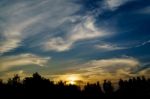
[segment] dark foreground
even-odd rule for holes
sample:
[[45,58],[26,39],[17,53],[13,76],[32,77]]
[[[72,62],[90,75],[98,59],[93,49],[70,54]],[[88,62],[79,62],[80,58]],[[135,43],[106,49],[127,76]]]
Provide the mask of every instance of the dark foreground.
[[94,84],[89,84],[85,85],[83,89],[81,90],[79,86],[75,85],[66,85],[65,83],[61,82],[55,84],[51,81],[42,77],[37,73],[33,74],[33,77],[26,77],[23,81],[20,81],[20,77],[17,75],[16,75],[11,79],[9,79],[7,83],[3,83],[1,79],[0,82],[0,98],[3,99],[9,98],[13,99],[20,98],[20,99],[24,98],[28,99],[29,98],[39,98],[41,97],[42,99],[46,98],[47,99],[58,99],[56,98],[63,99],[70,99],[68,98],[75,99],[85,98],[99,99],[112,98],[110,99],[119,98],[133,98],[150,99],[150,79],[146,79],[145,77],[140,77],[134,78],[127,80],[121,80],[118,82],[118,86],[119,86],[118,90],[114,91],[114,87],[112,85],[110,81],[104,81],[103,85],[100,85],[98,82]]

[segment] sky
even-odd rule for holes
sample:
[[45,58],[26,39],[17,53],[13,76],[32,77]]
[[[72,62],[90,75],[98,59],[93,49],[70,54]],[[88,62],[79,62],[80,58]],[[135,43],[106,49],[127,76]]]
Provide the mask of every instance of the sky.
[[30,76],[36,72],[40,73],[41,75],[45,77],[56,81],[61,80],[69,80],[70,78],[76,80],[76,82],[89,82],[100,81],[107,79],[116,80],[122,78],[129,78],[135,76],[139,76],[143,75],[149,78],[150,70],[150,0],[0,0],[0,78],[7,79],[15,74],[19,74],[21,77]]

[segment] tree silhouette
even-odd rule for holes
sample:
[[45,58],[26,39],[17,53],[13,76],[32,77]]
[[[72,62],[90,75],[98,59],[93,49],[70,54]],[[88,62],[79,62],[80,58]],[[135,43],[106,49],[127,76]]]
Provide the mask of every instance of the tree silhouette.
[[91,98],[98,99],[103,98],[101,99],[114,98],[129,98],[133,97],[136,98],[143,97],[141,98],[148,97],[149,99],[150,95],[150,79],[146,79],[144,76],[140,77],[136,77],[131,78],[128,80],[124,80],[120,79],[118,83],[118,89],[116,90],[114,90],[113,84],[108,80],[104,80],[103,86],[103,90],[99,82],[93,84],[87,83],[81,90],[80,86],[74,85],[70,85],[66,84],[66,82],[61,81],[57,83],[55,83],[52,81],[43,77],[40,74],[36,73],[35,73],[31,76],[33,77],[27,77],[22,80],[20,80],[20,76],[16,74],[13,78],[8,79],[8,81],[6,82],[2,82],[4,81],[0,79],[0,97],[3,98],[40,98],[38,97],[47,98]]

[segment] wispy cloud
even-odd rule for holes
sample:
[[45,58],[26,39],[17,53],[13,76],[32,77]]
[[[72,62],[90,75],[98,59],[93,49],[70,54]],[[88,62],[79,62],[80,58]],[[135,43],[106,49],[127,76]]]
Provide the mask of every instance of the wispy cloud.
[[149,40],[147,41],[146,41],[134,47],[140,47],[150,43],[150,40]]
[[51,58],[49,57],[42,57],[32,54],[31,54],[27,53],[29,54],[24,54],[9,56],[5,56],[1,58],[0,59],[0,71],[4,71],[15,67],[27,65],[34,65],[41,66],[45,66]]
[[119,7],[130,1],[130,2],[134,0],[104,0],[104,4],[105,6],[104,7],[111,10],[115,10],[119,8],[117,7]]
[[35,22],[36,22],[38,21],[40,17],[39,16],[37,17],[31,18],[27,20],[22,21],[22,23],[17,23],[19,22],[15,23],[11,23],[7,26],[2,29],[4,29],[1,35],[2,37],[2,39],[0,43],[1,48],[0,49],[0,53],[4,53],[12,50],[13,49],[14,49],[20,46],[23,39],[27,37],[28,36],[30,36],[26,33],[25,35],[23,32],[26,28]]
[[[50,0],[46,0],[44,1],[28,1],[30,2],[24,1],[17,1],[12,3],[6,2],[8,5],[4,7],[1,7],[1,10],[4,10],[0,15],[4,20],[5,21],[0,21],[0,23],[5,25],[0,25],[2,29],[0,41],[0,47],[1,45],[0,52],[1,54],[7,52],[8,52],[23,45],[25,39],[31,39],[35,42],[33,46],[38,46],[38,47],[44,44],[44,49],[48,51],[48,50],[52,51],[51,50],[59,52],[66,51],[70,49],[74,46],[74,43],[78,42],[83,40],[94,39],[98,37],[102,37],[107,35],[107,33],[103,28],[95,26],[95,18],[91,15],[76,15],[74,14],[80,10],[81,10],[82,6],[83,5],[77,4],[71,0],[56,0],[54,1]],[[121,5],[128,1],[128,0],[119,1],[117,0],[106,0],[105,2],[107,6],[107,8],[113,9],[120,6]],[[42,38],[37,40],[32,37],[37,37],[42,34]],[[64,38],[60,33],[57,37],[57,32],[61,32],[62,30],[64,34]]]
[[150,14],[150,6],[149,6],[147,7],[146,7],[142,9],[138,10],[138,12],[136,13],[145,14]]
[[144,69],[138,72],[138,75],[147,76],[145,77],[150,77],[149,73],[150,75],[150,68],[146,68],[148,69]]
[[123,43],[122,46],[111,43],[103,43],[97,44],[96,43],[95,48],[101,51],[110,51],[121,50],[128,49],[141,47],[145,45],[150,43],[150,40],[148,40],[146,41],[141,43],[136,45],[136,44],[131,46],[130,43],[127,47],[127,44],[125,47]]
[[119,50],[126,49],[126,47],[121,47],[113,44],[103,43],[104,44],[99,44],[95,45],[96,49],[103,51],[110,51]]
[[1,41],[0,43],[0,47],[1,45],[0,50],[0,54],[2,54],[11,50],[19,46],[20,44],[20,40],[18,39],[8,39],[4,41]]
[[52,38],[45,43],[44,45],[44,49],[48,51],[51,50],[60,52],[69,50],[69,48],[70,50],[73,44],[73,43],[71,40],[70,42],[60,37],[55,37],[57,38]]
[[52,50],[57,51],[59,52],[68,50],[72,48],[73,44],[79,41],[85,40],[92,39],[100,37],[104,37],[104,36],[108,35],[108,33],[104,31],[105,30],[99,28],[99,30],[95,25],[95,21],[92,17],[88,16],[90,17],[86,17],[71,30],[68,33],[64,38],[60,37],[52,38],[45,43],[45,45],[44,45],[46,50]]
[[[61,25],[71,21],[69,18],[71,16],[80,9],[80,6],[72,2],[72,0],[54,0],[56,1],[49,0],[39,1],[41,0],[33,1],[19,1],[15,0],[15,1],[11,3],[6,1],[5,3],[8,5],[4,6],[0,6],[1,10],[0,16],[2,19],[2,21],[0,21],[0,28],[2,29],[0,35],[1,35],[0,40],[0,52],[1,54],[7,52],[8,52],[22,45],[23,40],[27,38],[32,40],[32,36],[38,36],[38,34],[44,33],[45,29],[45,27],[48,32],[50,32],[56,29],[54,28],[60,27],[60,31],[62,29],[61,26]],[[50,35],[48,33],[44,35]]]
[[107,35],[105,31],[104,33],[104,30],[99,27],[99,28],[95,26],[95,19],[93,17],[89,16],[85,17],[85,20],[84,20],[80,23],[76,25],[73,29],[69,35],[68,33],[68,39],[73,41],[77,41],[82,40],[91,39],[99,37],[103,37],[103,36]]
[[0,76],[2,80],[3,78],[3,81],[6,81],[10,78],[14,77],[14,75],[18,74],[21,80],[22,80],[26,77],[31,77],[32,75],[32,73],[27,72],[23,70],[14,70],[16,71],[11,71],[5,72]]
[[105,79],[110,79],[114,80],[118,79],[122,77],[125,78],[131,76],[133,76],[132,72],[140,66],[140,62],[136,59],[131,57],[126,57],[128,58],[116,58],[106,59],[94,60],[88,61],[88,62],[83,64],[79,64],[79,68],[77,65],[76,68],[71,70],[71,73],[80,75],[84,80],[85,81],[89,81],[91,82],[100,80],[101,81]]

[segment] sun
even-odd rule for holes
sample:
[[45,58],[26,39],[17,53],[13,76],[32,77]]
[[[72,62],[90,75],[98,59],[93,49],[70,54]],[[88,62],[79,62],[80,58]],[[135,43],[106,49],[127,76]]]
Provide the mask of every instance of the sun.
[[67,84],[75,85],[77,80],[78,80],[78,77],[74,75],[71,75],[67,77]]
[[74,85],[77,83],[74,81],[69,81],[69,84]]

